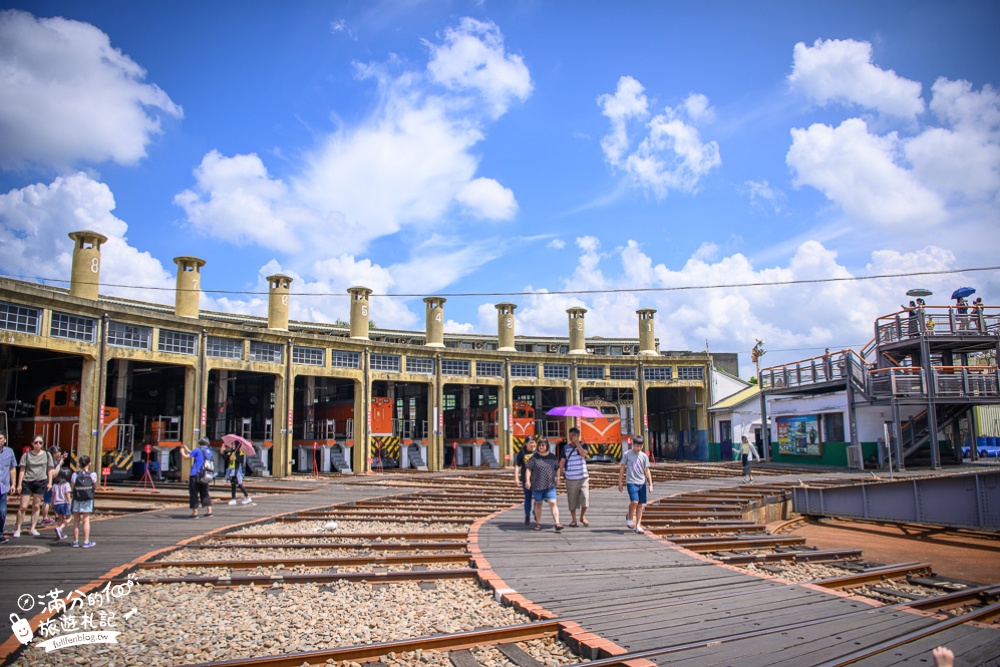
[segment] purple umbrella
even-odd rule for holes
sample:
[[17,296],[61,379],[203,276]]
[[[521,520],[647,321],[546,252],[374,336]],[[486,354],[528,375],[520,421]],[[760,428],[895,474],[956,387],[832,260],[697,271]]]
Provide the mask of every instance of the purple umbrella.
[[591,407],[575,405],[554,407],[546,413],[549,416],[577,417],[587,418],[599,418],[604,416],[600,410]]

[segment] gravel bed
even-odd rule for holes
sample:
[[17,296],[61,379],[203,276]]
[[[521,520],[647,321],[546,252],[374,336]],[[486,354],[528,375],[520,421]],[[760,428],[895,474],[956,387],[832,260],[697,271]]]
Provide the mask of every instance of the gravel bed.
[[780,563],[762,565],[751,563],[746,566],[747,571],[769,576],[777,576],[798,583],[810,582],[816,580],[844,576],[851,573],[845,569],[817,563]]
[[[769,565],[765,568],[750,563],[747,567],[748,571],[775,576],[798,583],[810,582],[819,579],[847,576],[850,572],[838,567],[813,563],[779,563]],[[934,597],[944,594],[939,590],[910,583],[904,580],[886,580],[878,583],[860,586],[849,589],[850,593],[878,601],[890,605],[908,601],[913,598],[906,595],[893,595],[884,591],[893,590],[926,598]]]
[[[113,613],[114,626],[102,629],[120,631],[117,644],[71,646],[47,654],[34,642],[13,664],[19,667],[57,667],[83,665],[90,667],[157,667],[364,644],[529,622],[526,617],[496,603],[488,593],[470,581],[441,580],[433,590],[422,590],[412,581],[390,586],[335,581],[328,585],[303,584],[280,587],[242,587],[218,590],[205,586],[182,584],[136,586],[127,596],[111,600],[100,609]],[[123,617],[132,607],[137,611],[127,622]]]
[[[555,639],[540,639],[526,642],[518,642],[517,645],[546,667],[558,667],[562,665],[576,664],[590,661],[573,655],[563,643]],[[408,667],[415,665],[430,667],[453,667],[447,653],[419,650],[414,652],[392,653],[380,658],[380,662],[387,667]],[[493,646],[483,646],[470,649],[477,662],[484,667],[516,667],[515,663],[512,662]],[[365,663],[343,661],[331,664],[337,667],[366,667]]]
[[[159,579],[171,577],[186,577],[203,576],[207,577],[228,576],[234,571],[232,567],[210,567],[192,566],[190,567],[170,567],[142,571],[139,578],[148,579]],[[248,569],[253,575],[322,574],[332,573],[334,566],[287,565],[279,564],[274,566],[265,566],[259,565]],[[334,568],[337,573],[371,572],[374,568],[370,565],[357,565],[343,566],[339,565]],[[426,565],[429,570],[446,570],[469,569],[469,564],[442,563]],[[395,572],[412,570],[412,565],[402,564],[374,564],[375,568]]]
[[261,535],[295,533],[380,533],[386,535],[394,533],[431,532],[437,533],[444,532],[453,533],[457,536],[467,534],[467,530],[460,525],[436,523],[432,521],[390,522],[321,519],[296,522],[276,522],[247,526],[228,534],[241,535]]

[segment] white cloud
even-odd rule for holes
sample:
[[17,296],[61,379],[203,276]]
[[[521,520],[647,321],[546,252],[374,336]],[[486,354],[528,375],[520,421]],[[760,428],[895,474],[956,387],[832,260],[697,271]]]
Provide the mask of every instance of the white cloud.
[[62,18],[38,19],[22,11],[12,10],[0,13],[0,90],[0,166],[10,169],[31,166],[64,170],[80,162],[100,163],[107,160],[130,165],[146,156],[147,145],[162,131],[161,118],[182,118],[182,110],[156,84],[144,83],[146,72],[130,58],[111,46],[109,37],[92,25]]
[[259,157],[255,154],[224,157],[216,151],[210,151],[195,170],[196,190],[188,189],[178,194],[173,201],[185,210],[189,222],[197,229],[209,235],[237,245],[255,244],[281,252],[295,253],[308,246],[322,234],[320,223],[315,214],[293,204],[286,185],[280,180],[271,178]]
[[566,245],[565,241],[561,239],[553,239],[545,246],[548,248],[558,250],[564,249]]
[[482,178],[476,178],[465,185],[456,196],[457,201],[464,205],[472,216],[493,220],[504,220],[512,218],[517,213],[517,203],[511,190],[504,187],[494,179]]
[[[374,239],[395,234],[408,225],[426,225],[460,234],[467,219],[508,220],[518,212],[514,193],[492,178],[476,175],[479,159],[471,151],[483,139],[486,123],[531,92],[530,75],[518,56],[505,53],[499,29],[493,24],[463,19],[457,28],[447,30],[442,45],[428,44],[431,57],[426,71],[408,70],[390,74],[390,68],[379,64],[357,65],[360,78],[377,83],[380,101],[368,118],[323,137],[300,164],[292,164],[286,177],[273,177],[258,155],[222,156],[213,150],[196,170],[196,186],[179,194],[175,201],[184,208],[192,225],[207,234],[236,243],[254,243],[293,256],[288,262],[303,271],[326,252],[329,238],[337,238],[338,250],[348,254],[362,253]],[[488,114],[481,112],[484,96],[492,105]]]
[[907,141],[904,146],[905,154],[920,181],[946,196],[958,195],[970,200],[999,200],[1000,190],[1000,96],[988,85],[976,92],[968,81],[955,81],[939,78],[932,87],[934,94],[930,106],[935,115],[949,127],[932,127]]
[[[0,195],[0,244],[4,249],[0,265],[4,273],[34,279],[66,280],[71,274],[73,242],[67,237],[70,232],[88,230],[105,235],[109,239],[101,248],[100,293],[170,304],[174,303],[175,273],[167,270],[147,252],[141,252],[127,243],[127,224],[112,213],[116,205],[111,191],[106,184],[94,180],[81,172],[57,178],[50,184],[35,184]],[[111,285],[136,286],[132,288],[115,287]]]
[[684,107],[688,116],[692,121],[700,123],[708,123],[714,121],[715,117],[715,111],[710,105],[708,97],[699,93],[693,93],[684,100]]
[[621,166],[629,146],[627,126],[629,120],[645,118],[648,114],[648,101],[644,93],[644,88],[637,80],[630,76],[621,76],[614,95],[604,94],[598,97],[598,102],[604,115],[610,119],[612,126],[611,131],[601,141],[602,148],[609,163],[613,166]]
[[[577,243],[581,250],[580,264],[589,267],[567,278],[558,290],[630,290],[598,294],[554,294],[528,287],[534,294],[519,301],[517,333],[524,335],[567,335],[566,308],[580,306],[588,309],[586,331],[588,336],[638,336],[637,309],[656,308],[655,330],[662,350],[703,349],[707,338],[711,349],[739,352],[744,378],[753,374],[748,353],[757,338],[764,339],[770,352],[763,364],[779,364],[821,353],[824,347],[862,346],[872,337],[874,318],[897,311],[906,290],[915,286],[927,287],[940,294],[950,291],[954,277],[949,275],[873,280],[859,280],[752,287],[709,288],[713,286],[847,278],[857,275],[839,261],[836,252],[813,240],[800,244],[785,265],[757,267],[741,253],[719,257],[716,249],[706,244],[677,270],[655,262],[637,241],[630,241],[616,253],[599,255],[595,242]],[[934,245],[914,251],[875,250],[863,271],[864,275],[946,270],[957,268],[955,254]],[[495,331],[495,311],[484,303],[479,310],[481,329],[488,332]],[[667,288],[663,291],[634,291],[652,288]]]
[[765,203],[779,213],[782,209],[780,200],[783,199],[783,194],[771,186],[767,180],[761,181],[748,180],[743,185],[743,190],[750,198],[751,205],[760,207]]
[[677,108],[666,107],[663,113],[648,119],[644,126],[645,136],[633,147],[629,129],[630,122],[645,120],[649,117],[648,104],[643,87],[634,77],[622,76],[619,81],[614,95],[600,95],[597,101],[603,113],[611,121],[611,129],[601,142],[606,160],[611,167],[625,172],[637,186],[650,190],[657,198],[665,197],[670,190],[694,191],[702,177],[722,163],[717,142],[703,142],[697,128],[688,121],[708,121],[713,117],[708,98],[700,94],[692,94]]
[[446,29],[443,44],[427,44],[431,54],[428,70],[433,80],[457,92],[475,91],[488,102],[493,117],[497,118],[504,114],[514,101],[524,101],[530,94],[533,87],[528,69],[520,56],[505,52],[503,37],[498,27],[491,22],[483,22],[467,17],[461,20],[458,27]]
[[791,84],[821,105],[831,102],[852,103],[904,118],[915,119],[924,109],[920,83],[899,76],[892,70],[884,70],[874,65],[871,43],[849,40],[816,40],[811,48],[801,41],[795,45],[793,70],[789,77]]
[[926,228],[942,222],[946,216],[944,204],[936,194],[921,184],[913,174],[896,163],[899,150],[899,141],[895,133],[881,137],[869,133],[865,122],[859,119],[847,119],[837,128],[817,123],[806,129],[793,129],[791,146],[786,157],[787,164],[795,171],[795,185],[808,185],[821,191],[856,220],[899,231],[915,227]]
[[936,80],[932,87],[933,96],[930,105],[931,110],[942,120],[958,128],[985,134],[996,134],[1000,128],[1000,94],[989,85],[984,85],[980,92],[974,91],[970,82],[964,80],[952,81],[942,77]]

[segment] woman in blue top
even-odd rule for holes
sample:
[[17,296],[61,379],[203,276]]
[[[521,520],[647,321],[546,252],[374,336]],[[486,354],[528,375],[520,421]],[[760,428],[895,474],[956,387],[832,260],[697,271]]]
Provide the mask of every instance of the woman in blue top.
[[212,460],[213,453],[208,439],[203,437],[198,442],[199,446],[192,450],[188,450],[183,444],[180,451],[183,457],[192,459],[189,480],[189,505],[192,512],[191,517],[197,519],[199,503],[206,509],[206,516],[212,516],[211,499],[209,491],[209,481],[204,479],[203,472],[206,460]]

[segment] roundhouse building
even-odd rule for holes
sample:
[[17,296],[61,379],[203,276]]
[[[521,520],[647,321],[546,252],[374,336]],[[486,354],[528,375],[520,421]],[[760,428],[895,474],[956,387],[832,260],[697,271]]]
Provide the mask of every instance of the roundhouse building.
[[70,235],[75,244],[70,289],[0,278],[0,394],[4,407],[0,424],[16,448],[39,432],[50,442],[78,455],[86,453],[106,467],[128,468],[149,458],[165,471],[180,471],[179,444],[193,445],[203,434],[217,444],[225,433],[235,433],[253,441],[258,453],[252,464],[259,474],[285,475],[313,470],[358,473],[394,467],[436,470],[452,466],[507,466],[528,433],[561,438],[572,421],[545,415],[553,406],[582,403],[599,408],[603,418],[581,421],[585,440],[597,460],[616,460],[627,438],[642,432],[656,456],[669,457],[707,449],[709,354],[659,351],[652,308],[637,311],[636,339],[585,337],[585,309],[569,309],[566,337],[532,337],[516,335],[516,303],[499,303],[497,335],[443,333],[445,298],[428,297],[425,332],[396,330],[371,325],[378,313],[369,288],[350,287],[350,323],[326,324],[288,320],[294,280],[284,275],[270,276],[267,318],[207,312],[198,307],[205,261],[189,256],[175,258],[178,272],[174,307],[99,294],[102,235],[82,230]]

